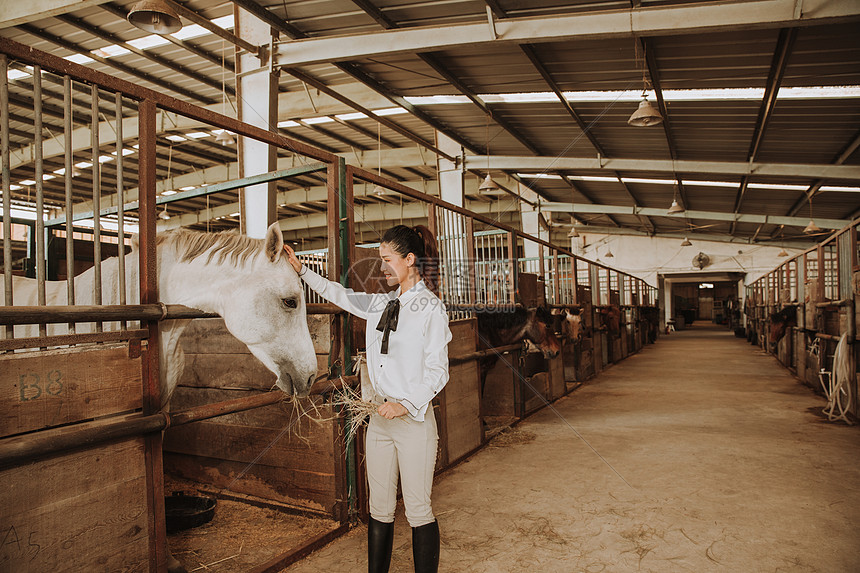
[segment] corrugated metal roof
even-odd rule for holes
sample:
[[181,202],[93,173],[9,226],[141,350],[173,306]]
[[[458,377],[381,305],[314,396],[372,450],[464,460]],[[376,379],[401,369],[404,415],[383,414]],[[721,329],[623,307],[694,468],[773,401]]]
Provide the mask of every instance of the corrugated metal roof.
[[[439,95],[480,97],[485,94],[549,93],[549,100],[535,103],[463,103],[416,106],[422,117],[405,114],[386,116],[401,129],[397,132],[367,117],[286,127],[280,133],[359,159],[367,152],[415,148],[415,137],[434,145],[437,128],[464,144],[466,154],[564,157],[669,160],[859,165],[856,142],[860,133],[860,97],[778,99],[772,109],[766,106],[766,91],[744,99],[666,99],[667,124],[639,129],[626,124],[639,102],[618,94],[596,101],[573,98],[569,106],[587,128],[583,131],[563,103],[552,99],[552,91],[641,92],[644,72],[647,89],[677,90],[811,86],[860,86],[860,37],[857,14],[845,22],[801,26],[787,36],[778,26],[761,23],[748,29],[631,35],[534,42],[525,47],[507,42],[487,42],[460,48],[442,48],[425,54],[401,53],[301,66],[300,72],[372,111],[400,105],[403,97]],[[813,177],[748,177],[660,171],[591,174],[637,179],[633,182],[577,180],[589,171],[554,171],[574,180],[525,178],[522,182],[553,202],[667,208],[676,192],[682,194],[688,209],[704,212],[806,217],[804,190],[818,182]],[[488,4],[497,23],[512,19],[630,11],[630,1],[479,0],[371,0],[363,3],[346,0],[256,1],[301,38],[344,37],[387,30],[486,22]],[[181,45],[170,43],[145,49],[146,57],[132,52],[86,63],[88,67],[199,105],[236,101],[220,87],[235,87],[233,44],[207,31]],[[120,17],[134,2],[122,1],[106,6],[94,6],[0,30],[1,35],[64,58],[110,47],[116,42],[138,41],[149,36]],[[741,223],[621,214],[577,213],[577,218],[602,226],[618,226],[658,233],[700,229],[758,240],[780,232],[780,225]],[[236,162],[236,148],[218,146],[211,137],[181,142],[159,141],[158,177],[163,179]],[[280,108],[279,120],[304,120],[352,110],[348,102],[315,109],[327,96],[284,71],[280,76],[280,90],[294,105]],[[32,142],[32,77],[12,81],[10,139],[14,150]],[[819,191],[812,201],[816,217],[842,219],[860,214],[860,193]],[[59,78],[45,76],[45,126],[54,134],[62,133],[62,118],[47,113],[61,105]],[[405,181],[435,178],[434,157],[411,166],[380,166],[386,175]],[[182,5],[210,20],[233,14],[234,3],[191,0]],[[729,6],[722,1],[642,0],[640,12],[662,6]],[[80,126],[89,121],[89,95],[85,86],[77,86],[75,116]],[[171,212],[192,212],[205,207],[205,200],[196,199],[170,205]],[[62,199],[62,176],[44,183],[49,199]],[[115,165],[102,164],[102,188],[114,189]],[[313,177],[279,182],[281,191],[315,185]],[[13,182],[33,177],[33,164],[23,163],[12,170]],[[136,158],[126,159],[127,184],[136,186]],[[357,81],[367,81],[382,97],[353,89]],[[210,200],[227,205],[237,200],[233,191]],[[63,167],[61,156],[47,160],[46,173]],[[82,173],[76,193],[84,200],[88,173]],[[305,209],[282,208],[283,214],[320,209],[312,200]],[[478,169],[467,185],[470,194],[485,170]],[[760,183],[800,185],[790,189],[760,188]],[[103,102],[103,121],[112,121],[111,102]],[[647,181],[682,178],[681,187]],[[78,149],[74,161],[86,161],[92,150]],[[102,141],[101,154],[113,150],[114,141]],[[26,185],[13,196],[26,201]],[[720,186],[697,184],[695,180],[723,182]],[[858,186],[859,180],[825,182]],[[785,47],[786,59],[781,67],[779,53]],[[179,127],[173,133],[187,133],[190,128]],[[217,225],[234,225],[228,217]]]

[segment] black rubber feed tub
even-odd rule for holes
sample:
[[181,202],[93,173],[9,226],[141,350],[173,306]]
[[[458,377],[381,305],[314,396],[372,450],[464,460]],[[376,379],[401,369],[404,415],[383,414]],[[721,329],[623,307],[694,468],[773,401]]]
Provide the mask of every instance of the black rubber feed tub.
[[212,520],[217,502],[214,498],[190,494],[186,492],[174,492],[171,496],[165,496],[166,527],[168,534],[200,526]]

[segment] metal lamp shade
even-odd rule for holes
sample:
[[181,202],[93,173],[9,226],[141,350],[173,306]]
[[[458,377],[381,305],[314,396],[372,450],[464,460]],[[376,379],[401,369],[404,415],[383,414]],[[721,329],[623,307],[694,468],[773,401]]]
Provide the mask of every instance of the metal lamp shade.
[[779,257],[784,257],[788,256],[788,252],[783,248],[777,255]]
[[162,0],[142,0],[133,6],[127,17],[128,21],[134,26],[151,33],[160,34],[171,34],[177,32],[182,28],[182,24],[178,14],[166,3]]
[[575,226],[571,228],[571,229],[567,235],[567,237],[571,238],[575,238],[580,236]]
[[804,233],[809,234],[821,232],[821,230],[812,219],[809,223],[803,230]]
[[223,146],[234,145],[235,141],[231,134],[225,130],[221,130],[216,136],[215,141]]
[[673,214],[680,213],[685,211],[684,207],[679,204],[678,203],[676,199],[673,199],[672,203],[667,213],[669,214]]
[[685,238],[681,244],[682,247],[692,246],[692,244],[686,236]]
[[479,186],[478,189],[482,191],[493,190],[497,190],[501,188],[498,185],[492,178],[489,172],[486,177]]
[[663,120],[662,116],[660,114],[651,104],[646,98],[641,101],[638,108],[631,116],[628,120],[628,124],[632,126],[643,127],[660,124]]

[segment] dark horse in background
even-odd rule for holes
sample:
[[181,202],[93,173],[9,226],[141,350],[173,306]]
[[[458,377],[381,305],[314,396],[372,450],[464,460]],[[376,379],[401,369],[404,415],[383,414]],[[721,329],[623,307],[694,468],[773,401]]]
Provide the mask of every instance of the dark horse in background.
[[790,305],[777,312],[772,313],[769,318],[769,341],[772,352],[774,351],[778,343],[784,336],[789,329],[797,326],[797,305]]
[[[561,349],[561,345],[552,328],[555,319],[546,307],[527,309],[519,306],[512,309],[485,310],[477,312],[478,342],[478,349],[482,350],[514,344],[527,340],[538,347],[546,359],[556,358]],[[491,353],[479,361],[482,396],[487,375],[499,358],[499,353]]]

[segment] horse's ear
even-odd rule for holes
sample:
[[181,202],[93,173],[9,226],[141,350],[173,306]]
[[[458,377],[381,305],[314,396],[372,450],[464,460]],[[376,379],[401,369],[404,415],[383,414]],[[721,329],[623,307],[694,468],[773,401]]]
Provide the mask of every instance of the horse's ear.
[[265,249],[266,255],[271,262],[276,262],[284,252],[283,247],[284,245],[283,234],[277,221],[268,227],[265,238]]

